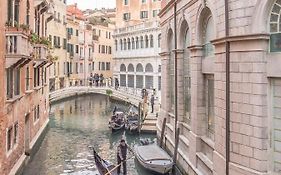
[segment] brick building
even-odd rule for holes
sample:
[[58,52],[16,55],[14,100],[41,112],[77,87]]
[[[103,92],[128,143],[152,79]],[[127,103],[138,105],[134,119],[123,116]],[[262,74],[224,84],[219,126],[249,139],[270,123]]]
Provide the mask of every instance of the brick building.
[[45,31],[46,23],[52,19],[52,15],[48,13],[50,5],[48,1],[19,0],[1,1],[0,36],[0,90],[0,136],[1,140],[0,145],[0,175],[15,174],[20,171],[25,162],[33,155],[38,143],[44,132],[49,120],[48,117],[49,106],[48,99],[48,74],[47,76],[48,66],[52,63],[49,59],[48,42]]
[[[158,120],[158,134],[160,135],[163,119],[167,119],[165,130],[165,141],[167,150],[173,152],[175,141],[175,117],[174,56],[177,52],[178,67],[177,72],[178,76],[178,122],[176,126],[180,128],[179,141],[178,162],[182,170],[189,174],[201,174],[208,175],[213,174],[226,175],[226,144],[228,140],[230,144],[229,156],[230,154],[229,170],[231,175],[268,174],[281,174],[281,168],[281,107],[281,68],[281,48],[280,44],[281,20],[281,0],[255,0],[249,1],[229,0],[227,4],[229,8],[229,36],[226,37],[225,16],[225,0],[177,0],[176,31],[174,27],[173,1],[163,0],[160,14],[162,38],[161,44],[162,76],[162,104],[161,114]],[[226,48],[225,43],[226,39],[230,44],[230,137],[226,137]],[[174,38],[177,33],[177,47],[175,50]]]

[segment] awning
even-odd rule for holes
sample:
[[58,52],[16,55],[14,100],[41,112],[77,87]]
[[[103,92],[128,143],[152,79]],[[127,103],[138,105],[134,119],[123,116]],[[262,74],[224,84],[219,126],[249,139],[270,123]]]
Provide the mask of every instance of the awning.
[[16,67],[21,64],[27,60],[30,60],[26,58],[16,57],[18,58],[14,57],[13,58],[11,57],[7,58],[6,56],[5,68]]
[[44,66],[46,63],[49,63],[45,60],[36,60],[35,63],[36,64],[32,67],[36,68]]

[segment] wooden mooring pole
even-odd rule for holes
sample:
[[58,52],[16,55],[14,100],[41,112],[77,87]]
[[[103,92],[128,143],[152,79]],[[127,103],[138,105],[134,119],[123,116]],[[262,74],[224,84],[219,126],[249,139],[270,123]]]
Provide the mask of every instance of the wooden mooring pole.
[[175,145],[173,157],[174,166],[173,169],[173,174],[175,174],[176,169],[176,165],[178,150],[179,138],[180,128],[177,128],[176,131],[175,137],[176,135],[175,140]]
[[168,119],[164,118],[162,125],[161,131],[160,142],[159,146],[162,148],[163,148],[162,145],[163,147],[164,134],[165,134],[166,120]]

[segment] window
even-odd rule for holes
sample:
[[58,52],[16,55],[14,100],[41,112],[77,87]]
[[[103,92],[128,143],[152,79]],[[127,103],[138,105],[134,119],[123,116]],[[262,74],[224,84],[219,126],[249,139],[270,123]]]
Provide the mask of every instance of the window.
[[105,70],[105,62],[102,62],[102,70]]
[[124,5],[128,5],[128,0],[124,0]]
[[92,70],[94,70],[94,62],[92,62]]
[[145,48],[148,48],[149,44],[149,40],[147,34],[145,37]]
[[161,45],[161,34],[159,34],[158,37],[158,46],[160,49]]
[[135,40],[136,39],[132,38],[132,49],[135,49]]
[[142,0],[142,3],[146,3],[146,0]]
[[155,17],[157,16],[158,12],[158,10],[153,10],[152,13],[153,13],[152,16]]
[[39,105],[36,105],[34,108],[34,121],[35,123],[38,119],[39,121],[40,113],[40,109]]
[[26,70],[26,90],[29,90],[30,88],[30,81],[29,83],[30,79],[29,68],[27,65]]
[[14,87],[14,94],[15,96],[20,95],[20,68],[16,68],[15,71]]
[[110,62],[107,62],[106,65],[106,70],[110,70]]
[[108,53],[111,54],[112,54],[112,49],[110,45],[108,48],[109,49]]
[[209,56],[213,56],[214,54],[214,45],[210,42],[214,37],[215,33],[214,35],[214,25],[212,16],[208,16],[210,17],[207,17],[205,22],[202,24],[205,25],[204,28],[205,33],[203,35],[203,49],[204,55],[205,57]]
[[126,21],[130,20],[130,13],[124,13],[123,16],[123,20]]
[[64,37],[63,42],[63,49],[66,49],[67,45],[67,41]]
[[214,109],[214,80],[213,76],[209,75],[208,74],[205,78],[205,85],[206,91],[205,89],[206,107],[207,127],[207,137],[212,138],[210,139],[214,140],[214,114],[215,116]]
[[148,18],[148,11],[141,11],[140,14],[140,18],[143,19]]
[[136,37],[136,49],[139,49],[139,39],[140,38]]
[[118,51],[118,42],[119,41],[115,40],[115,50]]
[[153,35],[150,35],[150,47],[153,48],[154,44],[154,40],[153,42],[154,38],[153,40]]
[[143,48],[144,48],[144,44],[143,37],[142,35],[140,38],[140,47]]
[[11,150],[12,146],[12,135],[13,127],[10,127],[7,132],[7,151]]
[[127,39],[128,49],[129,51],[131,48],[131,42],[129,38]]
[[80,31],[76,30],[76,36],[79,36],[79,32]]
[[14,125],[14,143],[13,141],[14,144],[18,143],[18,123],[17,121]]
[[127,50],[127,42],[125,38],[123,42],[124,44],[124,48],[122,49]]
[[277,0],[273,6],[270,16],[270,48],[270,52],[281,52],[281,0]]
[[85,72],[83,70],[83,63],[80,63],[80,73],[81,73]]

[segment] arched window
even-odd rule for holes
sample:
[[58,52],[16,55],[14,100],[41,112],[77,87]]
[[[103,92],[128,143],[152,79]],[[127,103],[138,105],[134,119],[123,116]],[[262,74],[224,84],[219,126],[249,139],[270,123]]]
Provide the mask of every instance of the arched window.
[[128,72],[134,72],[134,68],[133,64],[129,64],[128,67]]
[[190,124],[191,118],[191,87],[190,68],[190,63],[189,58],[190,56],[188,46],[190,46],[190,34],[188,25],[186,21],[183,21],[182,25],[181,23],[180,34],[180,46],[183,50],[183,54],[184,60],[182,65],[183,71],[183,89],[184,105],[184,109],[183,122]]
[[118,42],[119,41],[115,40],[115,49],[117,52],[118,48]]
[[135,49],[135,42],[134,38],[131,38],[132,48],[133,49]]
[[127,50],[127,43],[126,39],[123,40],[124,44],[124,50]]
[[139,47],[144,48],[144,40],[142,35],[140,38],[140,44],[141,46]]
[[127,40],[128,48],[129,51],[131,48],[131,42],[129,37]]
[[174,113],[174,106],[175,102],[174,95],[174,78],[175,80],[174,73],[174,54],[172,50],[174,49],[174,35],[172,29],[169,29],[167,37],[167,43],[169,55],[169,63],[167,67],[168,69],[168,91],[169,105],[169,109],[171,113]]
[[121,38],[120,41],[120,50],[123,50],[123,43]]
[[120,67],[120,72],[126,72],[126,68],[125,64],[121,64]]
[[149,40],[147,35],[145,35],[145,48],[148,48],[149,46]]
[[160,49],[161,45],[161,34],[159,34],[158,37],[158,46]]
[[143,67],[141,63],[138,63],[136,67],[136,73],[137,71],[136,80],[136,88],[140,88],[141,90],[143,87],[143,83],[144,85],[143,81],[144,81],[143,71]]
[[136,49],[139,49],[139,37],[136,37]]
[[143,67],[141,63],[138,63],[136,67],[136,72],[143,72]]
[[154,35],[150,35],[150,46],[152,49],[154,45],[153,36]]
[[277,0],[273,6],[271,11],[270,18],[270,34],[271,32],[270,41],[270,52],[281,52],[281,0]]
[[153,72],[153,68],[151,64],[149,63],[148,63],[145,68],[145,72]]
[[209,13],[208,17],[207,15],[203,23],[203,47],[204,55],[205,57],[209,56],[213,56],[214,54],[214,46],[210,41],[214,38],[215,34],[214,29],[214,24],[213,19],[210,12]]

